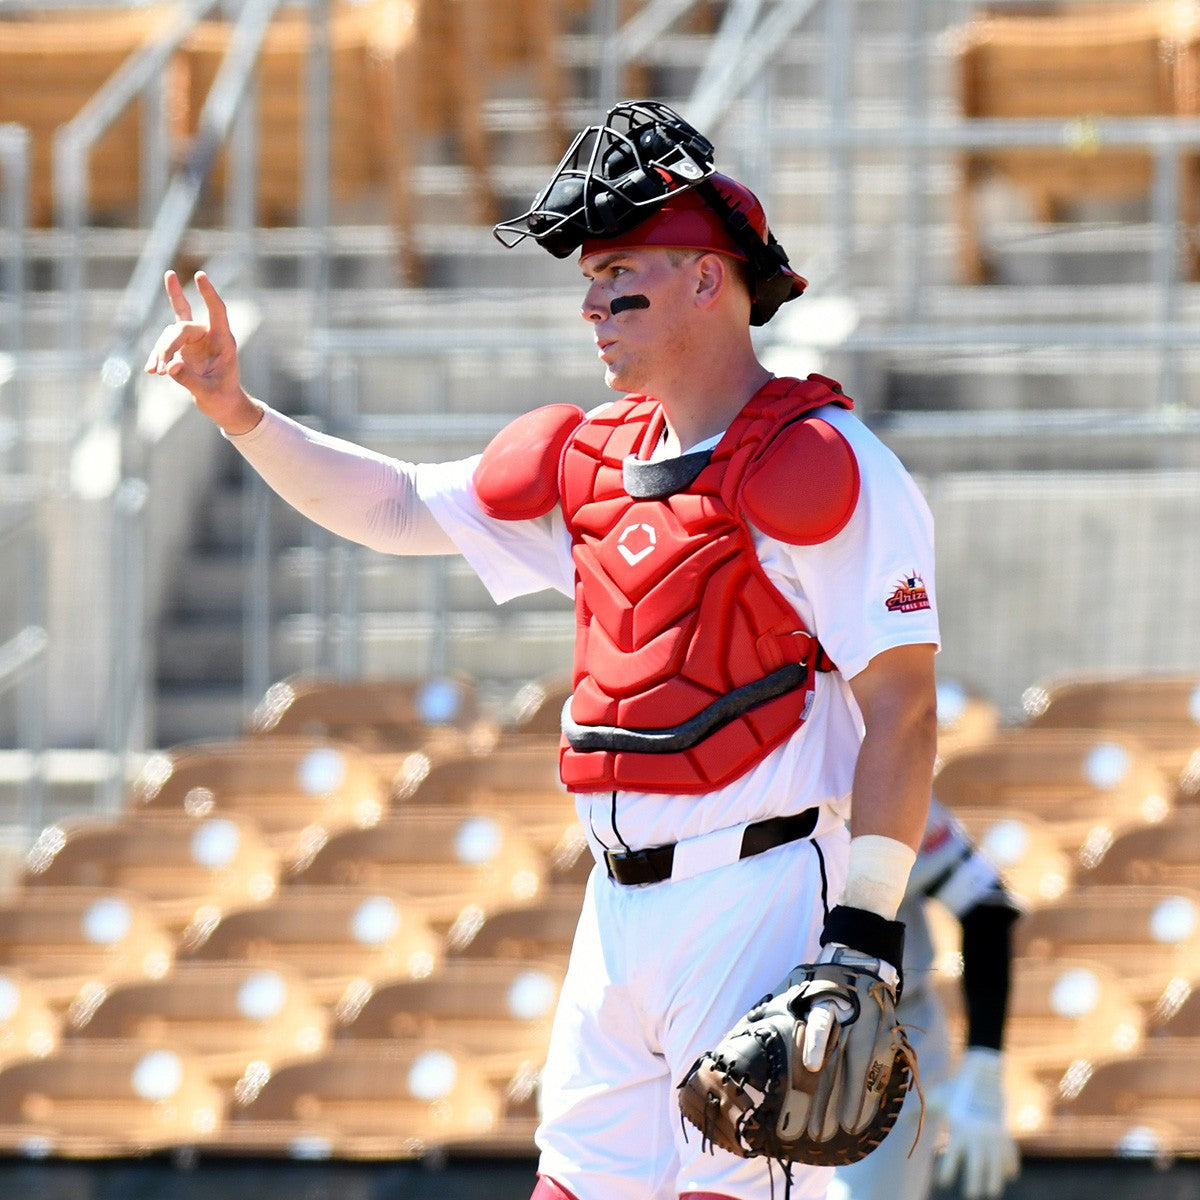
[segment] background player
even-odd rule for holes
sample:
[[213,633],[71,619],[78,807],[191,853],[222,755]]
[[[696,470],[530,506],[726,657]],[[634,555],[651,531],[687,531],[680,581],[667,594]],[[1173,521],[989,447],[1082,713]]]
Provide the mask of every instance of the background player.
[[[611,389],[630,396],[586,415],[563,404],[532,410],[501,433],[481,456],[450,464],[405,464],[301,427],[244,393],[223,302],[207,278],[196,277],[208,319],[197,321],[173,273],[166,286],[177,320],[162,333],[145,368],[177,379],[280,495],[330,530],[391,554],[462,552],[498,601],[551,586],[578,598],[575,693],[565,714],[562,770],[595,857],[543,1075],[538,1200],[765,1200],[776,1192],[769,1162],[707,1149],[681,1129],[675,1086],[692,1064],[795,964],[850,949],[877,973],[894,977],[904,934],[895,918],[926,819],[937,727],[933,661],[938,641],[930,512],[901,464],[854,416],[831,381],[775,379],[758,361],[749,331],[803,291],[752,192],[712,170],[710,144],[663,105],[622,105],[580,135],[531,211],[505,227],[563,257],[576,253],[586,281],[582,309]],[[790,1178],[793,1200],[823,1196],[831,1170],[807,1167]],[[888,606],[899,583],[907,588],[905,604]]]
[[[928,1102],[925,1130],[913,1149],[920,1115],[916,1097],[910,1094],[895,1128],[877,1150],[857,1164],[839,1169],[828,1200],[925,1200],[931,1194],[936,1164],[938,1185],[949,1186],[960,1179],[962,1195],[970,1199],[998,1197],[1018,1171],[1017,1147],[1007,1129],[1003,1075],[1003,1043],[1012,961],[1011,929],[1019,910],[993,865],[984,857],[952,814],[934,798],[924,836],[899,915],[906,925],[905,987],[897,1012],[917,1051]],[[955,1067],[946,1012],[932,984],[935,950],[927,909],[931,902],[944,906],[961,923],[963,970],[961,991],[967,1025],[965,1051]],[[939,1163],[934,1161],[941,1141],[945,1146]]]

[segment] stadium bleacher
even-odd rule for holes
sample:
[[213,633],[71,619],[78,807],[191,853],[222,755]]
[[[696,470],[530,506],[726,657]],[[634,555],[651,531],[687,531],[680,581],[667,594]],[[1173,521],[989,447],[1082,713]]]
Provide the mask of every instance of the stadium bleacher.
[[[527,597],[495,611],[470,573],[444,562],[379,561],[337,549],[253,491],[228,454],[155,391],[144,394],[179,440],[148,443],[147,495],[162,527],[148,533],[144,623],[121,643],[109,563],[128,487],[77,496],[79,415],[101,363],[65,366],[51,138],[164,23],[172,6],[63,8],[26,2],[0,16],[0,119],[33,131],[24,292],[0,273],[0,499],[35,494],[44,526],[47,744],[71,763],[101,747],[109,654],[143,645],[149,696],[118,807],[82,802],[79,778],[35,805],[23,798],[30,753],[5,667],[20,650],[31,557],[5,544],[0,639],[0,794],[14,852],[0,904],[0,1153],[31,1159],[125,1157],[178,1148],[220,1155],[393,1160],[531,1155],[539,1062],[590,860],[553,759],[573,622],[565,597]],[[1101,146],[1095,122],[1112,116],[1195,117],[1200,43],[1180,33],[1164,54],[1164,14],[1194,18],[1193,5],[1108,5],[1084,15],[928,0],[917,59],[895,3],[856,0],[848,91],[837,98],[828,28],[808,20],[777,50],[769,132],[749,86],[727,102],[722,139],[769,197],[781,239],[815,279],[805,316],[784,325],[770,353],[844,375],[867,418],[922,478],[939,524],[943,626],[938,795],[956,810],[1023,899],[1011,1031],[1011,1122],[1030,1160],[1149,1162],[1200,1156],[1196,1095],[1200,961],[1200,628],[1188,617],[1200,575],[1196,344],[1178,332],[1195,322],[1196,146],[1182,144],[1175,225],[1162,227],[1163,188],[1147,149]],[[508,415],[545,399],[595,403],[600,385],[574,325],[578,299],[568,270],[496,251],[486,224],[538,187],[576,121],[595,119],[605,62],[594,3],[333,3],[330,228],[304,227],[307,21],[297,10],[278,13],[263,46],[256,121],[259,181],[251,240],[232,223],[236,145],[226,145],[178,255],[192,266],[249,258],[243,281],[262,322],[261,378],[282,408],[409,458],[469,454]],[[131,106],[91,152],[83,351],[99,345],[144,242],[142,129]],[[645,47],[626,75],[685,109],[729,4],[694,3]],[[164,78],[174,156],[181,157],[231,40],[230,10],[195,27]],[[1017,142],[904,157],[907,135],[959,117],[1065,118],[1075,140],[1043,154]],[[895,144],[865,144],[850,164],[817,136],[838,119],[888,124]],[[311,284],[312,247],[326,239],[328,291]],[[954,944],[946,941],[939,987],[954,1004]],[[1116,340],[1078,341],[1089,321]],[[627,22],[662,6],[624,3]]]

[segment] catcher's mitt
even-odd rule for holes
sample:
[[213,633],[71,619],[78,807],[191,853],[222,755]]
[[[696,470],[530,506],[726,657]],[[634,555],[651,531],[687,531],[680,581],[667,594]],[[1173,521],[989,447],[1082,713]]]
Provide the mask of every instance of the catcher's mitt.
[[[741,1157],[765,1156],[784,1163],[835,1166],[857,1162],[878,1145],[893,1127],[908,1089],[916,1077],[916,1057],[895,1015],[895,992],[877,973],[862,966],[863,956],[851,954],[858,962],[836,961],[843,952],[835,950],[832,960],[797,967],[735,1026],[716,1048],[700,1056],[680,1086],[680,1104],[684,1117],[699,1130],[705,1141]],[[806,1025],[815,1003],[823,1001],[837,1011],[819,1068],[811,1071],[802,1061]]]

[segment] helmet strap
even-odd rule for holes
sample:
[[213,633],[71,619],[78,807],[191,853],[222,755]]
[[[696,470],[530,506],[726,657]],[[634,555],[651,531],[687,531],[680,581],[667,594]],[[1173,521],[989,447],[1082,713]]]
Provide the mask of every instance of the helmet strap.
[[696,190],[710,207],[720,216],[732,239],[746,255],[754,284],[753,305],[751,323],[755,325],[764,324],[789,296],[792,286],[791,277],[783,270],[789,263],[789,257],[768,228],[766,240],[759,236],[744,211],[730,204],[711,180],[707,179],[696,185]]

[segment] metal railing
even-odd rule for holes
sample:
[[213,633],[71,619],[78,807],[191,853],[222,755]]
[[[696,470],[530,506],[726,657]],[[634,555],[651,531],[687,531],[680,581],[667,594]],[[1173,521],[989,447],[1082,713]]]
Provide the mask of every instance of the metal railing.
[[[41,827],[45,804],[45,774],[44,770],[46,679],[49,640],[46,628],[46,607],[38,511],[36,504],[24,502],[16,518],[0,529],[0,562],[20,561],[19,585],[9,584],[22,593],[20,620],[21,627],[0,644],[0,694],[14,691],[16,700],[15,733],[23,761],[19,790],[22,819],[27,834],[32,835]],[[27,543],[24,554],[19,557],[13,545],[23,537]]]
[[[829,152],[832,170],[842,181],[834,189],[829,222],[835,236],[831,270],[819,285],[838,290],[849,273],[856,237],[852,203],[843,206],[839,198],[849,192],[853,150],[901,149],[911,157],[931,151],[954,152],[1003,148],[1103,148],[1132,148],[1149,150],[1153,163],[1149,219],[1154,232],[1152,277],[1153,305],[1145,319],[1126,323],[1081,322],[1052,324],[1017,322],[989,326],[955,321],[933,324],[926,316],[928,224],[904,223],[905,266],[903,291],[886,328],[854,331],[841,346],[850,353],[873,353],[902,349],[954,349],[964,354],[991,346],[1017,350],[1053,346],[1075,349],[1139,348],[1158,355],[1157,402],[1167,409],[1179,400],[1178,351],[1200,346],[1200,327],[1180,319],[1182,221],[1180,207],[1181,155],[1200,148],[1200,119],[1177,117],[1152,118],[1064,119],[967,119],[951,122],[902,122],[886,125],[843,123],[824,128],[774,128],[769,135],[772,146]],[[909,177],[909,213],[916,207],[920,183]]]
[[145,338],[160,300],[163,273],[176,257],[200,199],[202,187],[245,99],[266,33],[281,0],[247,0],[232,28],[229,47],[206,99],[184,162],[170,179],[146,241],[115,313],[110,344],[101,369],[98,407],[91,417],[90,429],[115,424],[120,432],[120,481],[113,498],[113,586],[111,602],[111,670],[108,692],[108,725],[104,745],[111,767],[102,802],[107,811],[116,811],[122,802],[130,754],[145,747],[148,734],[148,698],[151,630],[146,627],[146,506],[149,494],[143,438],[139,428],[138,385]]
[[[901,154],[903,184],[895,227],[907,263],[898,308],[904,319],[855,329],[831,348],[848,353],[883,354],[910,349],[962,349],[983,345],[1022,349],[1051,342],[1076,348],[1127,346],[1161,356],[1161,406],[1172,404],[1177,354],[1200,343],[1200,332],[1182,319],[1177,255],[1179,155],[1200,144],[1200,121],[1144,120],[1077,122],[929,121],[924,79],[906,76],[895,124],[855,121],[851,70],[854,59],[853,5],[847,0],[826,0],[823,13],[812,0],[734,0],[715,43],[722,46],[683,107],[715,135],[738,101],[750,111],[769,163],[775,154],[793,150],[824,155],[831,181],[825,225],[831,235],[831,267],[813,280],[814,293],[841,291],[862,233],[854,218],[855,156],[881,148]],[[931,156],[994,146],[1071,146],[1084,133],[1096,145],[1149,147],[1156,163],[1151,219],[1156,233],[1153,310],[1137,324],[937,322],[928,315],[929,257],[928,173]],[[120,429],[120,481],[113,495],[112,641],[109,719],[103,742],[113,767],[103,802],[110,809],[120,802],[125,764],[145,736],[151,654],[145,599],[146,462],[137,424],[139,362],[166,266],[171,264],[194,217],[199,191],[221,144],[232,149],[227,222],[244,238],[226,266],[253,268],[254,254],[242,252],[253,238],[256,160],[253,123],[254,68],[262,38],[278,0],[248,0],[239,17],[233,44],[205,105],[201,126],[183,166],[164,182],[151,231],[109,328],[96,403],[85,411],[87,431]],[[310,408],[333,433],[362,438],[436,433],[477,435],[481,444],[506,415],[426,412],[386,418],[362,414],[341,367],[380,354],[426,356],[448,365],[463,348],[561,354],[564,336],[559,329],[333,328],[330,317],[329,78],[328,0],[311,0],[303,209],[307,252],[302,283],[309,299]],[[315,533],[319,560],[311,596],[321,666],[340,674],[359,671],[364,633],[358,579],[360,554]],[[272,634],[270,505],[261,484],[254,485],[247,508],[243,680],[247,702],[258,698],[270,680]],[[107,125],[118,97],[135,98],[145,84],[147,65],[177,32],[164,35],[60,137],[57,164],[65,245],[85,237],[86,199],[66,197],[69,179],[86,181],[86,151]],[[823,39],[823,119],[811,127],[783,126],[772,118],[779,90],[773,66],[796,30],[811,19],[807,37]],[[611,101],[622,67],[643,55],[696,0],[652,0],[605,45],[597,87],[600,108]],[[903,34],[917,65],[925,47],[927,3],[905,0]],[[432,601],[433,661],[445,660],[450,617],[446,606]],[[77,318],[84,301],[83,278],[63,264],[68,303]],[[431,566],[431,596],[441,595],[446,581]],[[596,17],[615,21],[616,7],[606,1]]]
[[0,235],[4,240],[4,251],[0,258],[3,282],[0,292],[5,308],[5,336],[2,348],[12,354],[18,354],[24,347],[24,317],[26,297],[26,240],[31,182],[31,144],[28,129],[18,124],[0,124]]
[[[253,82],[264,37],[282,0],[245,0],[230,4],[232,22],[229,45],[199,116],[198,127],[179,165],[167,174],[174,155],[166,141],[164,67],[197,23],[215,8],[216,0],[182,2],[166,26],[130,56],[75,117],[57,132],[54,148],[55,239],[49,246],[63,305],[62,348],[49,357],[24,350],[17,333],[9,386],[50,370],[77,373],[86,402],[78,404],[57,436],[65,438],[81,468],[66,477],[83,480],[88,456],[115,444],[117,456],[109,504],[110,582],[106,610],[109,675],[105,691],[104,728],[96,734],[106,765],[97,793],[98,808],[112,813],[121,806],[132,755],[147,745],[152,630],[147,628],[147,454],[139,419],[139,381],[147,334],[162,308],[162,273],[178,256],[219,149],[230,142],[229,208],[235,229],[250,230],[255,213],[256,147],[245,131],[253,122]],[[131,102],[142,99],[142,212],[149,225],[135,265],[112,314],[104,347],[95,356],[86,345],[88,157],[92,148]],[[7,251],[22,252],[28,223],[29,147],[9,126],[0,128],[0,168],[4,170],[3,215]],[[0,690],[21,683],[28,690],[48,652],[44,616],[38,616],[0,647]],[[27,692],[20,705],[20,745],[36,748],[35,760],[40,764],[44,729],[43,698]],[[19,314],[25,310],[24,258],[6,257],[5,288]],[[254,266],[245,237],[221,267],[230,274]],[[327,0],[313,0],[314,43],[327,42]],[[36,790],[26,807],[34,823],[42,808],[42,776],[35,771],[30,786]],[[37,538],[22,565],[31,584],[40,578]],[[25,430],[16,430],[17,447],[29,445]]]
[[4,245],[0,258],[0,305],[3,311],[3,339],[0,350],[8,355],[7,362],[0,362],[0,391],[6,396],[8,413],[0,412],[0,451],[12,447],[11,464],[17,470],[24,468],[26,439],[24,393],[25,381],[15,365],[24,348],[27,299],[26,240],[31,182],[31,147],[28,129],[16,124],[0,124],[0,232]]
[[765,14],[763,0],[735,0],[729,7],[686,106],[689,118],[701,129],[712,129],[734,101],[747,92],[755,81],[762,78],[789,38],[817,6],[819,0],[780,0]]
[[[216,0],[181,0],[169,21],[130,56],[55,137],[53,165],[55,229],[38,243],[52,261],[61,307],[60,347],[51,354],[26,350],[18,331],[5,336],[15,351],[3,361],[6,396],[15,395],[15,384],[52,372],[77,376],[80,400],[55,428],[54,436],[67,445],[72,461],[62,477],[74,484],[91,481],[90,497],[108,505],[108,584],[106,628],[98,631],[109,652],[102,727],[95,736],[104,766],[97,790],[97,809],[110,812],[120,808],[130,768],[148,741],[150,670],[154,656],[148,606],[148,450],[139,413],[141,365],[152,326],[163,311],[162,275],[175,261],[193,225],[203,189],[221,147],[228,146],[229,169],[226,184],[227,252],[206,266],[226,286],[240,280],[256,282],[254,229],[257,209],[257,67],[268,27],[285,0],[222,0],[231,31],[228,44],[199,116],[197,129],[181,157],[166,143],[165,67],[194,28],[218,6]],[[143,116],[141,135],[141,217],[147,229],[129,279],[119,295],[99,348],[86,336],[89,249],[88,159],[92,149],[131,104],[140,100]],[[308,0],[309,33],[303,210],[308,242],[306,280],[318,306],[328,278],[330,49],[328,0]],[[28,218],[29,163],[27,142],[7,126],[0,129],[0,217],[4,222],[4,264],[25,247]],[[29,676],[29,656],[46,657],[44,624],[32,623],[0,648],[0,685]],[[13,258],[3,277],[3,293],[17,315],[25,312],[25,260]],[[248,650],[247,675],[262,676],[266,667]],[[29,446],[25,429],[11,435],[18,448]],[[41,740],[28,731],[21,734],[22,745]],[[43,713],[41,705],[22,706],[22,711]]]
[[56,131],[53,150],[53,191],[56,223],[64,238],[58,262],[59,288],[65,300],[62,345],[66,353],[75,353],[84,341],[86,261],[84,230],[89,211],[88,160],[93,147],[135,99],[142,99],[142,129],[140,141],[141,210],[144,218],[158,211],[166,188],[167,172],[172,157],[168,129],[167,64],[199,22],[216,6],[216,0],[194,0],[179,5],[171,21],[133,53],[72,119]]
[[[1200,145],[1200,121],[1172,118],[1020,121],[970,120],[932,122],[929,89],[931,0],[901,0],[898,38],[906,65],[895,122],[875,124],[856,120],[853,75],[856,36],[854,4],[843,0],[769,0],[731,0],[683,112],[719,142],[740,100],[745,118],[737,124],[738,148],[745,157],[749,139],[762,140],[768,165],[790,150],[824,154],[830,180],[825,221],[832,247],[829,266],[814,275],[812,293],[842,294],[851,287],[851,267],[861,232],[854,218],[856,155],[881,149],[899,155],[899,203],[889,232],[902,248],[904,267],[893,314],[875,328],[862,324],[824,348],[848,355],[882,355],[905,350],[957,350],[999,347],[1020,351],[1049,344],[1078,349],[1128,347],[1156,355],[1159,411],[1167,413],[1178,400],[1178,354],[1200,344],[1200,330],[1179,315],[1179,155]],[[1137,322],[971,322],[954,318],[939,323],[928,315],[930,241],[929,180],[932,156],[1000,146],[1076,147],[1085,139],[1089,146],[1148,148],[1155,162],[1150,221],[1155,232],[1152,309]],[[513,328],[334,329],[317,327],[310,343],[326,381],[333,361],[382,355],[421,355],[449,363],[465,344],[477,351],[508,349],[551,354],[563,344],[561,331]],[[624,69],[651,52],[656,41],[693,8],[692,0],[651,0],[622,25],[615,0],[603,0],[593,11],[592,29],[600,42],[596,94],[598,112],[612,104]],[[774,119],[780,89],[774,68],[799,29],[820,42],[822,119],[805,128],[783,125]],[[455,436],[478,432],[481,441],[505,419],[499,414],[410,413],[396,418],[360,415],[353,400],[338,409],[336,432],[354,438],[426,437],[434,428]],[[335,587],[319,589],[314,609],[327,649],[362,630],[353,589],[340,609],[328,600]],[[444,641],[448,614],[432,607],[437,636]],[[325,541],[326,573],[337,574],[331,544]],[[765,346],[781,334],[770,327],[760,332]],[[330,651],[323,666],[336,671],[338,663]],[[954,4],[941,4],[937,11],[954,14]]]

